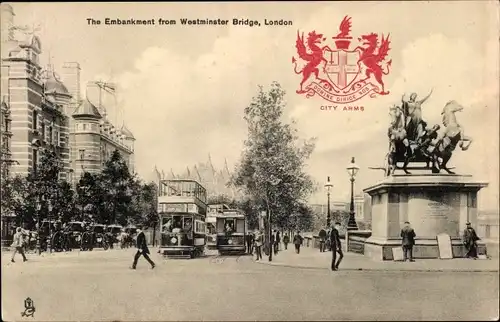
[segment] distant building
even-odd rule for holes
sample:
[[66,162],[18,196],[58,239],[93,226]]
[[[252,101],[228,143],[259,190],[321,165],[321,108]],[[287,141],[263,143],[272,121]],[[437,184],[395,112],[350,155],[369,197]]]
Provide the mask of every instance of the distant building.
[[[365,196],[357,195],[354,198],[354,204],[355,218],[357,222],[366,222],[365,205]],[[350,201],[340,201],[330,201],[330,210],[332,214],[335,211],[341,211],[350,212]],[[326,224],[327,212],[327,203],[323,204],[311,204],[309,205],[312,209],[314,213],[318,214],[320,216],[320,220],[324,220]]]
[[231,178],[231,174],[226,160],[223,169],[216,169],[212,162],[210,154],[206,163],[201,162],[195,165],[191,168],[187,167],[185,171],[179,174],[175,174],[172,169],[165,177],[165,179],[192,179],[198,181],[207,191],[207,196],[209,197],[225,195],[231,198],[237,198],[239,195],[236,188],[227,186]]
[[114,150],[119,151],[129,168],[131,172],[134,172],[133,156],[135,139],[132,133],[124,126],[118,130],[106,119],[100,113],[97,108],[86,98],[76,109],[73,113],[73,127],[71,132],[72,148],[72,164],[77,180],[85,172],[95,173],[100,172],[111,155]]

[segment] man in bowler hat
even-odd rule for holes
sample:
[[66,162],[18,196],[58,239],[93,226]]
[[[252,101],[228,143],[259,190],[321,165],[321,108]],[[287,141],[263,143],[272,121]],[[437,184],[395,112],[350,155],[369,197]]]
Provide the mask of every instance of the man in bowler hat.
[[155,264],[149,257],[150,252],[147,245],[146,237],[144,233],[141,228],[137,228],[137,251],[134,257],[134,260],[131,269],[136,269],[137,263],[141,255],[150,263],[152,269],[156,268],[155,267]]
[[[339,265],[343,258],[343,254],[341,244],[339,233],[340,223],[336,222],[330,233],[330,239],[332,254],[332,260],[331,267],[332,271],[337,271],[339,267]],[[339,255],[338,259],[336,262],[337,256],[337,252]]]
[[413,262],[413,247],[415,243],[414,239],[416,236],[415,232],[414,232],[413,228],[410,227],[410,223],[406,220],[405,225],[401,231],[402,243],[403,252],[404,256],[404,261],[405,261],[409,258],[409,262]]

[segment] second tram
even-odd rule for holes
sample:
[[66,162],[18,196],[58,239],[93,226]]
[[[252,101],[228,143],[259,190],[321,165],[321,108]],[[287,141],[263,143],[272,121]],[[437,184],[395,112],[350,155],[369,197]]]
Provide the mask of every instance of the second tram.
[[216,221],[217,243],[217,249],[220,254],[246,254],[246,242],[247,226],[245,214],[239,210],[226,208],[217,214]]
[[207,206],[206,190],[202,185],[193,180],[188,180],[175,179],[171,180],[161,180],[158,201],[158,211],[160,219],[160,232],[161,237],[159,251],[162,254],[170,258],[193,258],[203,255],[206,242],[206,226],[205,222]]

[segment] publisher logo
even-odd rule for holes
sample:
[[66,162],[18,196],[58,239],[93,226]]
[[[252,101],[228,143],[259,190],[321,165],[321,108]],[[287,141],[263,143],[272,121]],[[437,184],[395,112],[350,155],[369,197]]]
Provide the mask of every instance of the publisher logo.
[[291,61],[294,65],[294,72],[302,77],[297,94],[304,95],[308,98],[318,95],[328,101],[339,104],[347,104],[358,100],[367,95],[372,98],[378,95],[385,95],[389,94],[384,85],[383,77],[389,74],[392,60],[387,61],[390,43],[389,36],[379,35],[375,33],[364,34],[357,38],[359,44],[355,47],[351,45],[353,37],[350,36],[351,28],[351,18],[346,15],[340,25],[340,33],[333,37],[334,49],[325,43],[327,39],[315,31],[309,32],[306,38],[298,32],[296,43],[297,52],[300,62],[294,56]]

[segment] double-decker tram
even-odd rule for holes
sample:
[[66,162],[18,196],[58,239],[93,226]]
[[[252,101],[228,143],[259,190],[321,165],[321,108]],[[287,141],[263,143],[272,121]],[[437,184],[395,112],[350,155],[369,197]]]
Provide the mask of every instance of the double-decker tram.
[[247,231],[247,225],[244,213],[236,209],[228,209],[228,207],[224,207],[221,211],[218,212],[216,219],[217,247],[219,254],[246,254],[245,238]]
[[205,221],[207,230],[207,241],[206,246],[208,250],[213,250],[217,249],[217,231],[216,226],[217,218],[218,214],[223,212],[223,209],[229,209],[229,207],[223,204],[209,204],[207,208],[207,216]]
[[194,258],[203,254],[206,242],[206,226],[205,221],[207,208],[206,201],[207,201],[206,190],[202,185],[193,180],[171,179],[173,180],[161,180],[158,201],[158,211],[160,219],[161,240],[159,249],[161,254],[170,258]]

